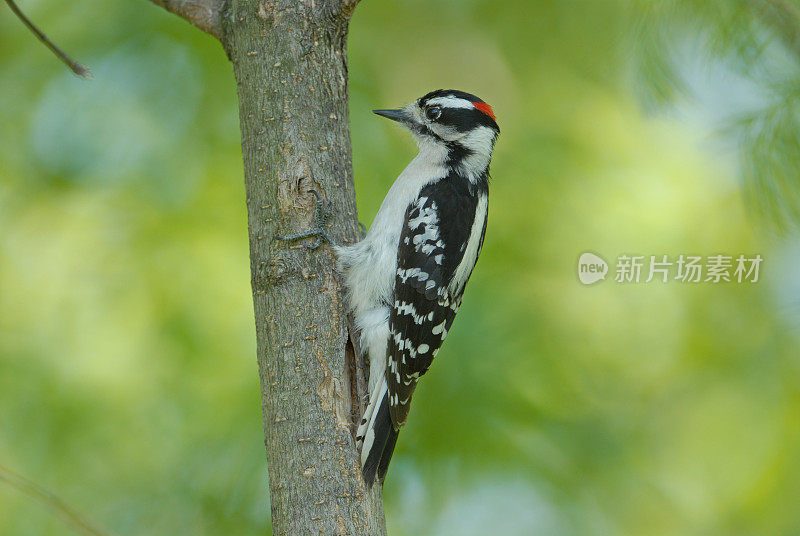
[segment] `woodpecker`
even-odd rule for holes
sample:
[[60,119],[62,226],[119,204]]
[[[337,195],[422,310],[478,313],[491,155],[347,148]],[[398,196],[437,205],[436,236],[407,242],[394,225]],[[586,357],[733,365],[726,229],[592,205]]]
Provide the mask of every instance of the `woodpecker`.
[[357,431],[357,445],[361,451],[362,472],[366,483],[372,487],[376,477],[383,482],[401,427],[406,423],[413,393],[421,376],[426,373],[450,329],[461,303],[464,290],[482,248],[487,222],[489,167],[499,128],[491,107],[475,95],[455,90],[436,90],[399,109],[373,110],[377,114],[397,122],[411,131],[420,151],[392,185],[364,239],[354,245],[335,248],[344,277],[348,300],[360,335],[360,346],[369,361],[368,404]]

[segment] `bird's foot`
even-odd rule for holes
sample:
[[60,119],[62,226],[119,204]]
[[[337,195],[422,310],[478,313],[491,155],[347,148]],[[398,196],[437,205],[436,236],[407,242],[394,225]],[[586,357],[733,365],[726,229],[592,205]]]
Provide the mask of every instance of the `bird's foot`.
[[327,232],[326,228],[327,222],[330,216],[330,204],[320,197],[317,191],[312,189],[311,191],[314,195],[316,199],[316,207],[314,220],[315,222],[315,228],[305,231],[289,235],[275,235],[275,239],[281,241],[294,241],[312,237],[317,239],[307,246],[308,249],[313,250],[317,249],[323,242],[327,242],[331,247],[336,245]]

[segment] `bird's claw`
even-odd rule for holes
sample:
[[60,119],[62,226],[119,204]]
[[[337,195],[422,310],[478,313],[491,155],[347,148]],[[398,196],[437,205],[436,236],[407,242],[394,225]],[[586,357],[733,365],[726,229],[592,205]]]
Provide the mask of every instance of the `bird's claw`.
[[316,199],[315,222],[317,226],[313,229],[289,235],[275,235],[275,239],[281,241],[294,241],[312,237],[316,239],[306,246],[308,250],[315,250],[325,242],[334,247],[335,244],[326,231],[326,225],[330,215],[330,204],[323,199],[316,190],[312,189],[310,191]]

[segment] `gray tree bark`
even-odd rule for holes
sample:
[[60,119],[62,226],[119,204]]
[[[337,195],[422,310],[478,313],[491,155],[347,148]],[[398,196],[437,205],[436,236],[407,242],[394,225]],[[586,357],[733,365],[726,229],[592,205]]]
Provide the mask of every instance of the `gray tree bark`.
[[365,488],[354,442],[355,425],[361,413],[365,389],[362,363],[355,356],[350,338],[341,282],[335,271],[335,255],[327,243],[311,251],[312,238],[293,244],[274,240],[276,235],[298,232],[314,227],[318,198],[330,211],[328,232],[338,244],[357,241],[358,231],[350,148],[346,43],[349,20],[357,0],[229,0],[223,4],[212,0],[152,0],[220,39],[233,65],[238,91],[250,240],[252,281],[265,440],[268,462],[273,534],[284,536],[326,535],[385,536],[385,526],[380,486]]

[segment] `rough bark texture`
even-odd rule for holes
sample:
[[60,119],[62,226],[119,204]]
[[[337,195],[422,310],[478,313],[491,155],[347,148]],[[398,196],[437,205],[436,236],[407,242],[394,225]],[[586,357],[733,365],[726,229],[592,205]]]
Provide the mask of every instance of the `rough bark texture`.
[[221,39],[221,25],[220,21],[223,4],[223,0],[152,0],[152,2],[185,19],[200,29],[220,39]]
[[362,480],[353,435],[364,389],[361,364],[356,362],[349,340],[341,283],[334,269],[335,255],[327,243],[312,251],[306,247],[315,241],[309,238],[294,244],[276,241],[273,237],[313,228],[317,197],[330,207],[329,233],[339,243],[352,243],[358,236],[349,133],[346,40],[349,18],[355,3],[326,0],[230,0],[223,14],[223,43],[233,63],[238,89],[250,236],[252,281],[274,535],[385,535],[380,485],[367,491]]

